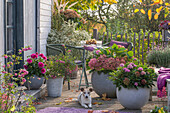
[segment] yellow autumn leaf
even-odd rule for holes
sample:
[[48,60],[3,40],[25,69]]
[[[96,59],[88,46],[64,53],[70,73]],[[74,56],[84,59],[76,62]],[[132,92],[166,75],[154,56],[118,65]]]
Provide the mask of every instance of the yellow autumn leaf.
[[162,6],[156,9],[157,14],[158,13],[160,13],[161,9],[162,11],[163,6]]
[[145,10],[143,9],[139,10],[141,11],[141,13],[145,14]]
[[134,13],[137,13],[139,10],[140,9],[135,9]]
[[142,4],[142,0],[138,0],[141,2]]
[[14,111],[15,110],[15,106],[13,105],[10,111]]
[[158,19],[158,15],[157,12],[154,16],[154,19],[157,20]]
[[163,4],[163,1],[161,0],[154,0],[154,3],[152,3],[156,5],[157,4]]
[[61,105],[63,103],[61,102],[57,103],[55,104],[57,105]]
[[166,6],[169,6],[170,4],[169,3],[165,3]]
[[148,13],[149,20],[151,20],[152,16],[152,10],[150,9],[149,8]]

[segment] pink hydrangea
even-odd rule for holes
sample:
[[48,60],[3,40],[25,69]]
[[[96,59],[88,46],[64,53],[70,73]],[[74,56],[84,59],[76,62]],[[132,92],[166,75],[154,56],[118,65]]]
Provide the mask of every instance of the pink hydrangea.
[[27,61],[30,65],[32,63],[32,59],[28,58]]
[[146,75],[146,72],[142,71],[141,74],[142,75]]
[[38,64],[39,68],[43,68],[44,67],[44,63],[43,62],[39,62]]
[[127,67],[128,69],[132,69],[133,67],[130,63]]
[[124,64],[122,63],[119,65],[122,67],[124,67]]
[[44,68],[42,68],[41,71],[42,74],[45,74],[46,73],[46,69]]
[[143,71],[143,68],[141,67],[138,68],[139,71]]

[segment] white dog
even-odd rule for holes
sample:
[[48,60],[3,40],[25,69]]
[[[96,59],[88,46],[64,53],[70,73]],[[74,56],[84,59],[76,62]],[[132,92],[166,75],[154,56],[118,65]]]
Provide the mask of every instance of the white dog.
[[88,91],[88,89],[81,88],[81,92],[78,97],[78,100],[81,105],[82,106],[86,108],[89,108],[87,107],[92,108],[92,100],[90,94],[93,90],[91,87]]

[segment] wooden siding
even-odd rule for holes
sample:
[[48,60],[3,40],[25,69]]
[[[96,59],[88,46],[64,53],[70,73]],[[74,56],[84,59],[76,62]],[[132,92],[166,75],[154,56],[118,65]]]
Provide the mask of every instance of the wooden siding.
[[52,1],[50,0],[40,0],[40,52],[46,54],[46,48],[47,40],[46,42],[48,35],[49,31],[50,33],[51,25],[51,7]]
[[[0,0],[0,56],[1,56],[4,54],[4,0]],[[2,57],[0,58],[0,62],[4,60],[3,59]]]
[[31,45],[33,49],[32,51],[25,52],[25,55],[24,53],[25,58],[32,53],[36,52],[36,4],[35,0],[24,0],[24,46],[26,46]]

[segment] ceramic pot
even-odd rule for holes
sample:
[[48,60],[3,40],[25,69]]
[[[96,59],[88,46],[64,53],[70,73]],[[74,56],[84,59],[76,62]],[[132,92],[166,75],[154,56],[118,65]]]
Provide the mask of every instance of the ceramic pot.
[[121,91],[120,89],[119,91],[117,87],[117,98],[121,105],[128,109],[134,109],[132,110],[140,109],[142,107],[148,102],[150,94],[150,88],[141,88],[139,87],[138,89],[134,88],[129,89],[127,88],[121,87]]
[[103,93],[104,95],[106,92],[106,96],[109,98],[115,98],[116,96],[116,85],[113,84],[113,81],[112,81],[108,79],[109,75],[110,74],[105,74],[103,73],[99,74],[96,72],[95,71],[92,75],[91,80],[93,89],[101,98]]
[[[26,77],[26,83],[25,81],[24,85],[28,90],[35,90],[39,89],[42,85],[44,81],[44,77],[41,77],[41,78],[35,75],[32,77],[29,78],[31,79],[27,79]],[[40,79],[39,80],[39,78],[40,78]]]

